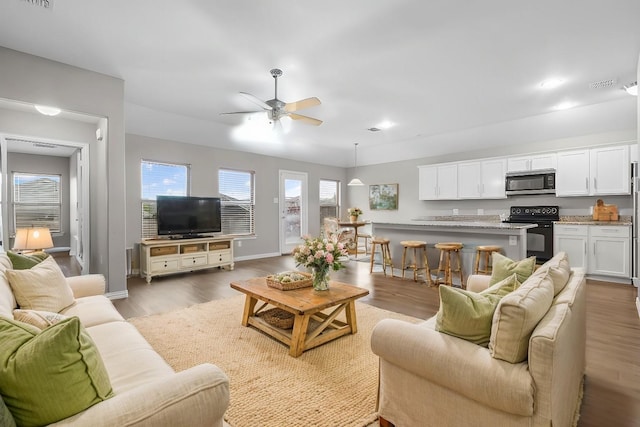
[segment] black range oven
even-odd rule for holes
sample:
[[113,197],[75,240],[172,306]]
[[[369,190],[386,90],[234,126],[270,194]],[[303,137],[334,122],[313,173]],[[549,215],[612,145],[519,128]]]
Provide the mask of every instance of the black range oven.
[[559,220],[559,206],[514,206],[510,208],[510,218],[505,222],[516,223],[528,223],[537,224],[538,227],[527,229],[527,257],[536,256],[536,262],[543,262],[553,258],[553,223]]

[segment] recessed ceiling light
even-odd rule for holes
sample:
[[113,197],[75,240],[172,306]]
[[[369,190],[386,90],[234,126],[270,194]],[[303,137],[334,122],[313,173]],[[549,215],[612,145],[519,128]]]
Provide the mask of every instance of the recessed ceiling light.
[[553,107],[556,110],[565,110],[570,109],[576,106],[576,103],[568,101],[566,101],[561,103],[560,103]]
[[394,126],[396,124],[388,120],[384,120],[376,125],[377,128],[382,129],[388,129]]
[[51,116],[55,116],[61,113],[61,108],[48,106],[39,105],[35,105],[35,109],[39,112],[44,115]]
[[629,94],[634,96],[638,96],[638,84],[639,83],[635,82],[624,86],[624,90]]
[[543,89],[553,89],[563,84],[564,83],[564,79],[556,78],[551,78],[545,80],[540,83],[540,87]]

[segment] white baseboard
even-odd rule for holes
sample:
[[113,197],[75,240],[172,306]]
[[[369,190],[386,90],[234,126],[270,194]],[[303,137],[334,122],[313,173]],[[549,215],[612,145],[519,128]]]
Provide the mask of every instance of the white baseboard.
[[261,254],[251,255],[239,257],[234,257],[234,262],[240,261],[251,260],[280,256],[283,255],[277,252],[275,253],[271,253]]
[[640,297],[637,297],[636,300],[636,305],[639,317],[640,317]]
[[108,298],[112,300],[117,299],[126,299],[128,296],[128,289],[123,291],[112,292],[108,292],[104,295]]

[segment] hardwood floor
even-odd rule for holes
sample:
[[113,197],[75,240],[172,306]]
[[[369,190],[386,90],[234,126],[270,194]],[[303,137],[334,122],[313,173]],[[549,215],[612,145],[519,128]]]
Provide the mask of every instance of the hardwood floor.
[[[640,321],[635,305],[636,289],[631,286],[605,282],[587,281],[587,371],[579,427],[628,426],[640,426]],[[296,268],[291,256],[236,262],[234,271],[212,270],[155,278],[150,285],[138,277],[128,279],[129,298],[113,301],[116,307],[124,317],[128,318],[169,311],[216,299],[226,298],[241,294],[228,286],[230,282]],[[370,294],[359,301],[384,309],[425,319],[437,313],[439,300],[437,288],[429,287],[422,282],[416,283],[409,279],[385,277],[382,273],[369,274],[369,263],[351,261],[346,269],[332,273],[332,279],[354,284],[369,290]]]

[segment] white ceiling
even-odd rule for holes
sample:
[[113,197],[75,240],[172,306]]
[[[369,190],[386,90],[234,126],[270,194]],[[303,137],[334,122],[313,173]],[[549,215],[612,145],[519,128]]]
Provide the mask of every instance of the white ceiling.
[[[129,1],[48,0],[53,7],[45,10],[24,0],[2,0],[0,17],[0,42],[3,46],[124,79],[126,130],[131,133],[339,166],[353,166],[353,143],[358,141],[358,164],[363,165],[467,151],[482,146],[492,147],[637,128],[637,100],[621,90],[623,85],[636,81],[640,44],[640,0],[542,0],[526,2],[507,0],[464,1],[454,0],[410,1],[406,0],[296,1],[145,0]],[[273,98],[274,88],[270,68],[281,68],[285,74],[278,80],[278,98],[287,103],[316,95],[323,105],[299,112],[325,121],[319,128],[293,121],[287,134],[265,127],[266,114],[247,122],[244,116],[219,115],[223,112],[252,109],[256,107],[237,93],[244,90],[264,100]],[[538,83],[549,77],[562,77],[566,83],[554,90],[541,90]],[[385,119],[397,123],[392,129],[374,133],[366,130]],[[615,78],[616,82],[611,88],[589,89],[589,83]],[[563,101],[575,102],[575,109],[555,113],[553,107]]]

